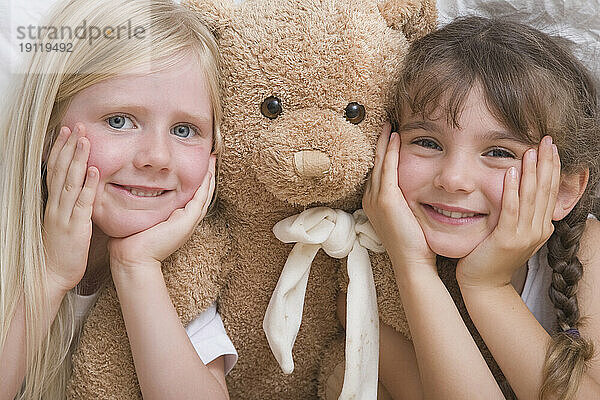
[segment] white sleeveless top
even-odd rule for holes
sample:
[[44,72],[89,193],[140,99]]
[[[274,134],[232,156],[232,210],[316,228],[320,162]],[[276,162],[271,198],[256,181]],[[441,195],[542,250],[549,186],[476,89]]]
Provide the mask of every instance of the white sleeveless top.
[[554,333],[556,326],[556,315],[554,307],[548,293],[552,278],[552,270],[547,261],[548,250],[545,244],[541,249],[529,259],[527,265],[527,274],[521,297],[525,304],[537,320],[549,334]]
[[[547,261],[547,257],[548,251],[545,243],[542,248],[527,261],[528,270],[521,298],[540,324],[544,327],[547,332],[551,334],[556,331],[557,327],[556,315],[553,303],[550,299],[548,293],[552,279],[552,270]],[[588,214],[588,219],[596,217],[592,214]]]
[[[220,315],[217,311],[216,303],[212,303],[206,310],[201,313],[185,327],[186,332],[197,353],[205,365],[220,356],[224,356],[224,370],[226,376],[236,364],[238,357],[237,351],[226,332]],[[95,302],[98,296],[99,292],[87,296],[77,295],[74,296],[74,311],[76,323],[79,325],[83,324],[88,312]]]

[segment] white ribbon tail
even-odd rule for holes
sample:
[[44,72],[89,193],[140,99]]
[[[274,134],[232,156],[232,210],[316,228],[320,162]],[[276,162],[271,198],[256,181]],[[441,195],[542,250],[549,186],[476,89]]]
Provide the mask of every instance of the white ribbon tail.
[[270,347],[283,372],[289,374],[293,372],[294,366],[292,355],[292,349],[301,323],[304,300],[311,263],[321,246],[317,244],[308,244],[296,243],[289,255],[267,308],[263,322],[263,329],[265,333]]
[[379,332],[379,323],[375,285],[368,251],[356,241],[348,257],[347,264],[349,279],[347,297],[345,358],[346,358],[344,381],[339,400],[369,400],[377,398],[378,378]]

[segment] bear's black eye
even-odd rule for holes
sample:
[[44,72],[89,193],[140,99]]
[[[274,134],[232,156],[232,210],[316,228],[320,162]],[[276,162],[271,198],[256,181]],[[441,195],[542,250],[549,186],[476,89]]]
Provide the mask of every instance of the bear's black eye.
[[269,96],[263,101],[261,105],[261,113],[266,117],[270,119],[274,119],[278,117],[283,111],[280,99],[273,96]]
[[353,124],[358,124],[364,120],[366,114],[364,106],[356,102],[351,102],[346,106],[345,111],[345,116],[346,120],[347,120]]

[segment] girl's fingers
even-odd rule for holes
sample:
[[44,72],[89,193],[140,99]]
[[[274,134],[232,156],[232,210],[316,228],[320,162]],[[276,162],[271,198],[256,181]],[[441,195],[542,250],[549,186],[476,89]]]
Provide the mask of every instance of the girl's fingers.
[[67,140],[71,133],[70,129],[67,127],[62,127],[60,130],[58,135],[52,147],[49,155],[46,161],[47,171],[47,179],[50,180],[53,174],[57,158]]
[[538,154],[537,175],[537,183],[534,214],[531,226],[537,229],[539,227],[543,227],[547,220],[545,219],[551,193],[553,174],[553,157],[553,148],[551,136],[545,136],[542,140],[539,146]]
[[163,249],[163,254],[156,255],[157,259],[163,260],[165,258],[182,245],[193,233],[196,226],[204,216],[210,200],[214,186],[214,168],[210,167],[206,174],[202,184],[196,191],[191,200],[182,208],[176,209],[167,220],[150,229],[160,232],[157,237],[171,238],[176,240]]
[[80,135],[79,130],[79,125],[77,125],[74,130],[69,136],[59,153],[53,168],[52,171],[52,178],[48,187],[48,192],[49,200],[52,199],[53,208],[54,207],[58,208],[66,177],[68,170],[74,155],[77,141]]
[[53,179],[56,173],[56,164],[57,158],[71,133],[70,129],[67,127],[62,127],[52,147],[49,155],[46,161],[46,185],[49,195],[47,200],[46,209],[53,210],[57,208],[58,200],[58,196],[52,195],[52,190],[54,179]]
[[69,219],[71,215],[76,202],[80,194],[86,178],[87,164],[90,148],[89,139],[82,137],[77,140],[75,152],[68,169],[63,188],[60,197],[58,207],[59,215],[63,215]]
[[206,215],[208,211],[209,206],[210,206],[215,186],[215,177],[213,173],[211,173],[211,177],[209,187],[209,191],[208,189],[207,195],[204,201],[200,216],[196,222],[196,224],[200,222]]
[[537,151],[534,149],[530,149],[525,152],[522,163],[522,167],[521,180],[519,190],[519,207],[518,212],[519,224],[519,228],[523,229],[527,229],[531,228],[535,207],[537,180],[536,163],[537,165]]
[[371,179],[372,181],[372,176],[373,175],[369,174],[365,187],[365,190],[363,196],[363,200],[364,202],[364,198],[371,192],[372,184]]
[[90,221],[97,187],[99,180],[99,173],[96,167],[88,167],[85,182],[79,194],[72,210],[71,219],[72,222],[82,224]]
[[561,179],[560,170],[561,168],[560,159],[556,145],[552,145],[553,155],[552,184],[551,182],[550,194],[544,218],[544,220],[552,220],[557,200],[560,184],[560,177]]
[[387,121],[383,127],[383,131],[379,137],[377,143],[376,148],[376,152],[373,170],[372,169],[371,174],[370,185],[369,190],[374,193],[378,193],[380,188],[380,184],[383,164],[388,144],[390,138],[391,126]]
[[216,179],[215,174],[215,167],[216,159],[214,156],[211,160],[209,171],[210,175],[209,184],[209,188],[205,199],[203,205],[201,213],[198,220],[195,222],[198,223],[202,219],[203,219],[206,214],[211,203],[216,183],[215,180]]
[[196,225],[203,216],[203,211],[205,207],[210,201],[210,197],[212,194],[214,178],[214,169],[212,161],[202,183],[195,193],[191,200],[186,204],[181,213],[176,213],[189,222],[192,228]]
[[[179,208],[174,210],[166,221],[160,223],[144,232],[153,232],[153,235],[147,237],[172,239],[176,242],[166,243],[162,239],[161,244],[156,246],[157,253],[154,257],[158,260],[162,260],[182,245],[184,241],[191,236],[197,223],[202,219],[205,204],[210,202],[209,191],[211,196],[214,186],[214,161],[210,161],[209,168],[200,187],[196,191],[193,197],[186,204],[183,208]],[[184,232],[185,236],[181,237]],[[144,234],[149,236],[149,233]],[[171,245],[176,246],[171,248]]]
[[497,227],[508,232],[515,232],[518,223],[520,210],[519,203],[519,181],[516,167],[510,167],[505,174],[502,198],[501,210],[498,222]]
[[380,192],[393,188],[394,189],[398,187],[398,164],[400,145],[400,139],[398,134],[393,132],[387,147],[381,173]]

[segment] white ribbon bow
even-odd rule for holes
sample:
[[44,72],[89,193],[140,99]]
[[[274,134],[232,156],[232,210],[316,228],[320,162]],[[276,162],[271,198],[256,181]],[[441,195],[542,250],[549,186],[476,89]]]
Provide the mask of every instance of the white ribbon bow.
[[342,258],[348,256],[347,264],[349,279],[347,294],[345,365],[344,383],[339,399],[373,399],[377,397],[378,376],[379,324],[375,286],[369,257],[367,249],[379,252],[385,251],[363,211],[359,209],[352,215],[344,211],[323,207],[316,207],[287,218],[277,223],[273,229],[275,236],[284,243],[296,242],[288,257],[267,308],[263,322],[263,328],[272,351],[284,373],[289,374],[294,368],[292,349],[301,324],[303,305],[311,263],[320,248],[333,258]]

